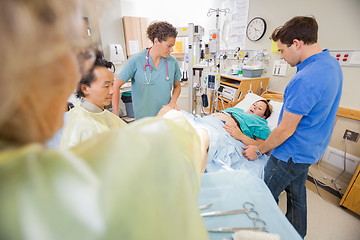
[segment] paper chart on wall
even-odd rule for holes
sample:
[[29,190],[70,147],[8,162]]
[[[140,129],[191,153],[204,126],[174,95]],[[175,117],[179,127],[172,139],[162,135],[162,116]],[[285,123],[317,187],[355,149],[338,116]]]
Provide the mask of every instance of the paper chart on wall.
[[[239,46],[241,49],[245,49],[246,32],[247,20],[248,16],[249,4],[249,0],[225,0],[222,4],[222,8],[230,8],[230,28],[228,40],[226,44],[221,40],[220,47],[221,50],[236,50]],[[220,25],[223,26],[223,24]]]
[[128,41],[129,43],[129,53],[130,51],[129,55],[135,54],[135,53],[139,52],[139,41],[135,40],[131,41],[132,40]]

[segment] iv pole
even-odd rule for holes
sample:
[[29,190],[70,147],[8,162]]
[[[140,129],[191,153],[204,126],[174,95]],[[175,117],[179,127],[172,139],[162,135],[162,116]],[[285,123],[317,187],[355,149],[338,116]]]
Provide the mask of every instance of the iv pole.
[[[216,73],[220,74],[220,42],[219,40],[220,36],[219,19],[221,11],[225,15],[230,12],[230,9],[229,8],[221,9],[217,8],[217,9],[210,8],[208,11],[207,16],[210,17],[215,11],[216,15],[216,50],[214,58],[214,62],[216,71]],[[216,89],[213,90],[212,99],[212,108],[210,109],[210,113],[213,113],[215,109],[215,102],[217,105],[218,94],[218,90]]]
[[220,65],[220,60],[219,55],[220,57],[220,40],[219,42],[220,36],[219,19],[221,11],[225,15],[230,12],[230,10],[229,8],[221,9],[217,8],[217,9],[210,8],[208,11],[207,16],[210,17],[215,11],[216,15],[216,52],[214,58],[216,59],[214,59],[217,72],[219,73]]

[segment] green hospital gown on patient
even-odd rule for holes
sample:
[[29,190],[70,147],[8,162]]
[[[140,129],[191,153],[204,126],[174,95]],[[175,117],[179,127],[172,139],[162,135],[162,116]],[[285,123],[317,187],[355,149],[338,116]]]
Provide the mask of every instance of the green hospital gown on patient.
[[243,134],[253,139],[256,137],[264,140],[268,137],[271,132],[266,119],[264,119],[254,114],[247,113],[242,110],[243,109],[235,108],[229,108],[223,111],[225,112],[232,113],[232,114],[238,121],[240,125]]
[[135,240],[142,239],[161,240],[208,239],[208,235],[199,211],[197,201],[200,184],[200,165],[201,161],[200,140],[194,129],[189,125],[180,125],[169,120],[148,118],[115,130],[102,133],[70,149],[50,150],[39,144],[20,146],[0,142],[0,239],[24,239],[69,240],[118,239]]

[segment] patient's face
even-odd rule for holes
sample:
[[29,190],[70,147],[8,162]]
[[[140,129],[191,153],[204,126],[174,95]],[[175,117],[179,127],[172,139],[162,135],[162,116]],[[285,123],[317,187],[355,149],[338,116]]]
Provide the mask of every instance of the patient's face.
[[251,114],[254,114],[263,118],[264,118],[264,115],[267,107],[266,103],[265,103],[261,101],[258,101],[254,103],[247,112]]
[[94,70],[95,77],[95,81],[90,84],[90,88],[89,86],[85,86],[85,88],[83,91],[86,96],[84,99],[98,106],[99,108],[104,109],[104,107],[110,104],[111,102],[112,97],[113,93],[113,81],[114,79],[113,74],[108,68],[104,67],[96,67]]

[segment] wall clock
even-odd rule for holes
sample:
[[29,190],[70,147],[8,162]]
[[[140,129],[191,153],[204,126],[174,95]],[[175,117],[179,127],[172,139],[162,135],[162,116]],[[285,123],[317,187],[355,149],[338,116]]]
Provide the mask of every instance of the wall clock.
[[250,41],[257,41],[263,37],[266,31],[266,22],[263,18],[257,17],[256,17],[252,19],[247,26],[246,31],[246,35]]

